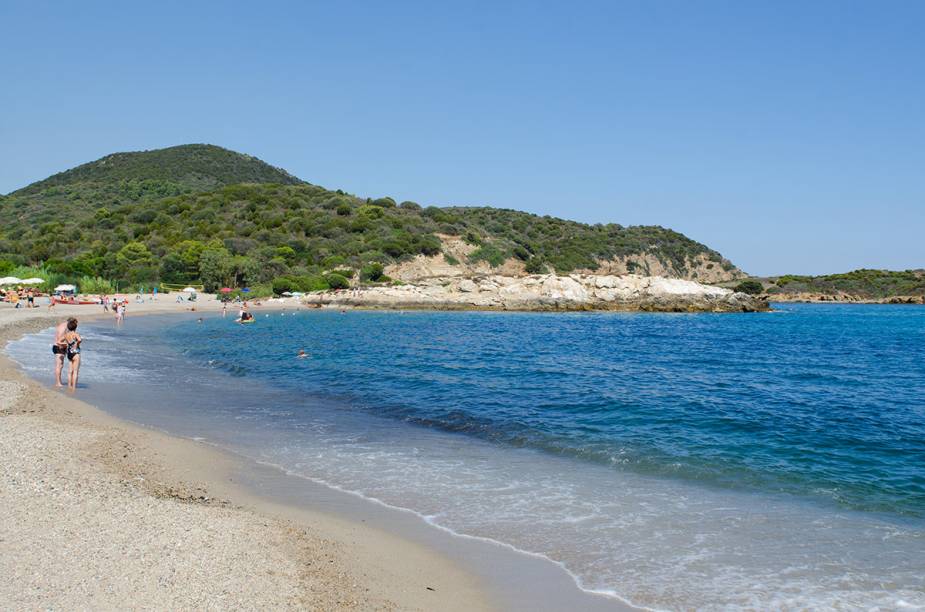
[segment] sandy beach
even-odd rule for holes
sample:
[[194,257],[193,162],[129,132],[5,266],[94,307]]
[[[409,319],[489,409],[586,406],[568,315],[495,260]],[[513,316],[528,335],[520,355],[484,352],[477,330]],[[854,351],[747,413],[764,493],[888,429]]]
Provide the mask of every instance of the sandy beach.
[[[233,482],[235,458],[202,445],[122,422],[79,400],[80,392],[57,391],[28,379],[4,354],[0,356],[0,497],[5,516],[0,525],[0,599],[8,609],[60,609],[113,608],[151,609],[484,610],[493,608],[478,580],[450,560],[422,546],[359,523],[308,511],[287,512],[255,499]],[[94,306],[59,306],[50,314],[45,307],[15,310],[5,304],[0,309],[0,346],[28,332],[45,328],[72,314],[84,320],[102,316]],[[126,325],[137,314],[187,312],[188,306],[163,295],[158,302],[130,303]],[[205,298],[196,305],[198,311],[215,313],[221,307],[212,298]],[[53,361],[49,353],[49,384]]]

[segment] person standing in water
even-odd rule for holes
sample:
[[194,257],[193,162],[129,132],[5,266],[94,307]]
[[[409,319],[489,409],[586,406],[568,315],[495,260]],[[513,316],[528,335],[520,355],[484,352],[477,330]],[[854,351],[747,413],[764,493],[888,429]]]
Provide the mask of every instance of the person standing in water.
[[80,369],[81,349],[82,338],[77,332],[77,319],[72,319],[67,322],[66,331],[64,338],[66,344],[65,355],[70,363],[68,378],[68,388],[76,389]]
[[65,357],[67,353],[67,341],[66,337],[69,326],[73,321],[74,329],[76,329],[77,323],[77,318],[70,318],[58,324],[55,329],[55,338],[52,347],[52,352],[55,358],[55,387],[62,387],[63,385],[61,378]]

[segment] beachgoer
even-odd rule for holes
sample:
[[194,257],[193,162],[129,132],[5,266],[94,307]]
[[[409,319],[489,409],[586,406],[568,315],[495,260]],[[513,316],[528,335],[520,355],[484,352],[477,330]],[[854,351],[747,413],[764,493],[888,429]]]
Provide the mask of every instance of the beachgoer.
[[66,343],[65,354],[70,364],[68,378],[68,386],[71,388],[76,388],[78,380],[80,365],[80,358],[82,338],[76,331],[78,323],[76,319],[70,319],[67,323],[67,331],[64,337]]
[[70,318],[56,325],[54,342],[52,346],[52,352],[55,358],[55,386],[59,387],[63,386],[61,379],[62,371],[67,350],[67,342],[66,337],[68,330],[68,326],[73,322],[76,329],[77,319]]
[[10,295],[10,300],[13,305],[13,307],[17,309],[21,307],[20,300],[19,292],[17,290],[13,290]]
[[227,313],[227,303],[225,302],[223,302],[222,309],[222,316],[223,318],[226,317]]
[[307,358],[309,355],[304,351],[306,350],[302,349],[298,352],[297,358],[302,359]]
[[35,298],[34,290],[30,289],[29,288],[27,295],[27,300],[28,308],[35,308],[34,298]]
[[199,324],[203,323],[203,318],[201,317],[199,317],[197,321],[198,321]]
[[240,317],[235,321],[238,323],[243,323],[248,322],[254,320],[253,314],[245,310],[242,311]]

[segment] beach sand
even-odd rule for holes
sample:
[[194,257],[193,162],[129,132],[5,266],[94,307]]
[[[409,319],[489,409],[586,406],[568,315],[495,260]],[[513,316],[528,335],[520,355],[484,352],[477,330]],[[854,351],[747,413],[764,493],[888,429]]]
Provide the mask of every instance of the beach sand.
[[[257,501],[232,483],[236,458],[206,446],[120,421],[79,400],[80,392],[57,391],[28,379],[5,355],[0,354],[0,500],[4,515],[0,528],[0,601],[8,609],[154,609],[487,610],[493,605],[478,579],[451,560],[425,547],[363,524],[305,510],[295,518]],[[70,306],[14,310],[0,304],[0,347],[27,332],[41,330],[72,314],[84,320],[102,316],[97,306]],[[136,314],[186,312],[189,305],[162,295],[159,301],[128,305],[127,326]],[[196,305],[197,311],[215,313],[221,305],[206,296]],[[53,363],[49,352],[49,384]]]

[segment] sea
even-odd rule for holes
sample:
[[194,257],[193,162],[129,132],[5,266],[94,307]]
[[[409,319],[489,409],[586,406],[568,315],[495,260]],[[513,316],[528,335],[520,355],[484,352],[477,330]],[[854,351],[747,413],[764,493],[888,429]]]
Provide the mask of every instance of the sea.
[[[218,315],[129,318],[121,328],[109,321],[85,325],[81,395],[120,417],[211,443],[302,478],[418,514],[420,520],[456,534],[499,542],[560,564],[581,588],[650,609],[925,609],[925,308],[913,306],[775,304],[773,312],[742,314],[384,312],[298,310],[258,312],[256,324],[240,325]],[[6,350],[31,375],[48,380],[50,330],[11,343]]]

